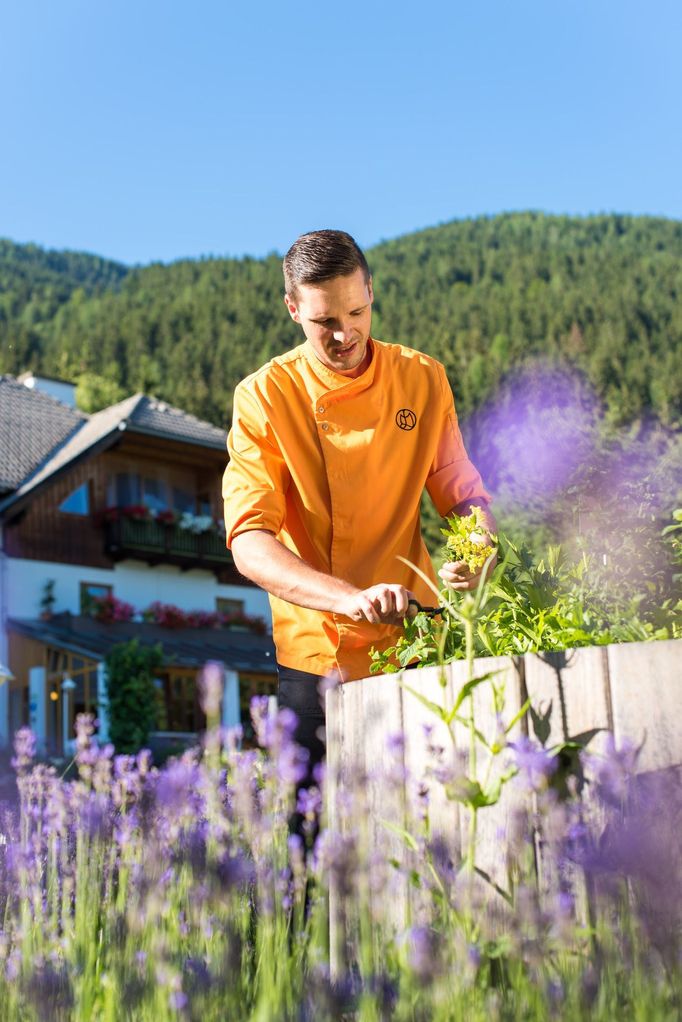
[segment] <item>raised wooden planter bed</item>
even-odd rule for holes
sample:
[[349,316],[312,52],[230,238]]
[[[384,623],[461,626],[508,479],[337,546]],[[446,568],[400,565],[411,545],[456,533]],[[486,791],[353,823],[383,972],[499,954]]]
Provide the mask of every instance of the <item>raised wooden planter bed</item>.
[[[536,711],[546,713],[550,706],[548,747],[593,728],[604,729],[590,743],[590,751],[599,753],[610,731],[618,747],[626,738],[641,746],[637,772],[647,772],[682,766],[682,640],[584,648],[560,653],[481,659],[474,661],[475,676],[498,670],[497,681],[504,679],[506,697],[505,720],[509,722],[528,698]],[[437,704],[451,707],[468,676],[466,662],[458,661],[441,668],[434,667],[372,677],[329,690],[326,699],[330,828],[344,831],[343,789],[355,777],[363,777],[368,807],[366,826],[370,845],[403,862],[406,845],[394,830],[418,831],[417,789],[428,759],[424,725],[433,726],[430,741],[443,747],[451,763],[468,749],[469,732],[457,723],[454,744],[444,724],[404,685]],[[520,796],[507,784],[499,804],[479,811],[475,862],[495,880],[504,881],[504,846],[513,800]],[[468,825],[468,811],[462,804],[447,799],[441,785],[431,781],[429,811],[432,833],[439,835],[455,863],[460,861]],[[397,930],[419,915],[419,890],[398,878],[390,911]],[[490,740],[497,729],[488,685],[475,689],[476,724]],[[338,946],[340,922],[332,888],[332,947]],[[528,714],[515,727],[510,739],[533,732]],[[386,784],[386,773],[397,774],[406,773],[404,785]],[[402,752],[398,741],[389,753],[387,738],[403,734]],[[481,747],[478,767],[485,771],[485,756]]]

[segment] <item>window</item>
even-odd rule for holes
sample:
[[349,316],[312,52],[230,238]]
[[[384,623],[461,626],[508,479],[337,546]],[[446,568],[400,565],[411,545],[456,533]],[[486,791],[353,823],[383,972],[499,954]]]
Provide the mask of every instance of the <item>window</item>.
[[165,711],[159,715],[161,720],[165,720],[165,731],[189,733],[198,731],[205,726],[205,718],[199,705],[196,678],[196,672],[181,668],[174,670],[164,671],[158,676],[162,684],[162,690],[156,698],[162,698],[165,704]]
[[90,512],[90,504],[89,483],[85,482],[69,494],[62,502],[59,506],[58,510],[62,512],[76,515],[87,516]]
[[162,480],[147,478],[143,478],[143,502],[146,507],[152,510],[164,510],[168,508],[168,501],[167,486]]
[[94,599],[104,597],[111,594],[114,588],[110,585],[96,583],[80,582],[80,613],[83,615],[91,615],[93,611],[93,603]]
[[195,499],[193,494],[174,487],[172,492],[173,494],[173,508],[180,512],[189,512],[194,514],[196,509]]
[[237,615],[244,614],[244,600],[229,598],[216,597],[216,612],[232,615]]
[[212,515],[213,511],[209,493],[203,492],[198,495],[198,513],[203,516],[207,516]]
[[109,504],[122,507],[141,504],[141,481],[139,476],[131,473],[117,473],[115,477],[111,482]]
[[[121,507],[136,505],[143,505],[153,511],[160,511],[172,508],[179,512],[196,513],[196,499],[193,492],[174,486],[169,486],[163,478],[143,477],[134,473],[117,473],[111,481],[109,486],[108,501],[110,505]],[[204,513],[210,513],[210,505],[207,509]]]
[[[64,740],[73,739],[75,715],[84,712],[97,714],[98,692],[97,661],[76,656],[64,650],[53,647],[46,647],[46,687],[49,694],[49,708],[47,716],[48,734],[48,749],[61,752]],[[68,703],[64,698],[63,682],[68,676],[75,685],[69,693]],[[68,705],[68,721],[64,722],[64,712]],[[62,732],[66,722],[66,734]]]

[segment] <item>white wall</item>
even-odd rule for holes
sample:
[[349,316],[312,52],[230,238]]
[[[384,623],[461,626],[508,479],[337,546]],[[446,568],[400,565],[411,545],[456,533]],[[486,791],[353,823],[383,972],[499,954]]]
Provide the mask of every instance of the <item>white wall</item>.
[[39,616],[44,583],[49,579],[55,579],[53,613],[69,610],[74,614],[80,613],[80,582],[86,582],[113,585],[113,595],[130,603],[138,610],[142,610],[155,600],[174,604],[183,610],[215,610],[216,597],[230,598],[243,600],[245,614],[263,617],[270,628],[271,622],[269,602],[265,592],[253,586],[219,585],[214,574],[203,570],[181,571],[178,567],[162,565],[151,567],[136,561],[122,561],[112,570],[12,558],[8,558],[6,564],[6,585],[7,615],[16,618],[35,618]]

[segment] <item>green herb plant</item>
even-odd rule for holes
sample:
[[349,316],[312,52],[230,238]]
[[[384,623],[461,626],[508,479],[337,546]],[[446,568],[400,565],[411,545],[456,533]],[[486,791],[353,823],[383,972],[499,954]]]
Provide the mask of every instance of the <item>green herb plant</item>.
[[[416,662],[425,666],[443,666],[452,660],[465,658],[468,664],[467,677],[451,705],[438,705],[401,677],[400,684],[431,711],[445,725],[455,747],[457,724],[468,731],[468,761],[466,774],[444,788],[447,798],[462,804],[468,812],[468,831],[462,865],[470,879],[476,874],[493,883],[476,864],[476,842],[479,810],[498,804],[505,785],[518,771],[502,761],[510,733],[531,709],[534,732],[544,747],[543,721],[527,700],[509,721],[505,721],[505,692],[500,670],[476,675],[474,661],[477,656],[518,655],[537,650],[561,651],[571,647],[607,643],[627,635],[637,638],[680,636],[680,605],[670,604],[668,619],[660,626],[634,616],[614,622],[619,607],[609,602],[608,594],[591,583],[587,554],[570,564],[559,546],[550,547],[546,557],[535,564],[528,552],[503,539],[499,540],[500,561],[487,578],[498,537],[487,532],[478,508],[468,516],[448,520],[445,555],[450,560],[466,560],[472,571],[484,568],[476,592],[457,593],[446,588],[439,592],[425,576],[442,608],[441,621],[422,611],[404,623],[404,633],[393,648],[372,654],[372,673],[392,673]],[[578,736],[573,736],[547,750],[561,767],[560,793],[567,794],[566,774],[579,772],[579,753],[597,733],[593,730]],[[482,733],[476,722],[475,692],[481,685],[489,686],[494,717],[498,722],[497,732],[492,738]],[[507,890],[494,883],[495,890],[512,906],[515,898],[514,878],[510,875]],[[468,940],[478,938],[473,915],[460,918]],[[665,531],[674,543],[679,537],[676,525]],[[402,834],[408,846],[414,847],[415,835]],[[682,522],[682,513],[676,513],[675,523]],[[443,671],[441,682],[445,694],[446,679]]]
[[[473,628],[473,656],[521,655],[528,652],[559,651],[584,646],[682,637],[682,598],[679,594],[680,571],[673,575],[670,589],[657,593],[657,602],[652,603],[646,579],[639,590],[623,596],[622,590],[610,591],[608,580],[586,551],[578,559],[570,560],[560,545],[549,546],[544,557],[537,561],[528,550],[501,536],[484,538],[484,542],[498,540],[498,563],[490,574],[477,605],[476,622],[465,625],[459,617],[471,596],[443,590],[436,594],[445,611],[441,621],[422,613],[404,621],[404,632],[395,645],[382,651],[372,651],[370,673],[392,673],[417,662],[420,666],[436,665],[467,657],[467,627]],[[472,568],[479,568],[488,548],[481,543],[482,530],[478,514],[448,521],[446,556],[468,561]],[[682,564],[682,510],[677,509],[662,534],[675,568]]]

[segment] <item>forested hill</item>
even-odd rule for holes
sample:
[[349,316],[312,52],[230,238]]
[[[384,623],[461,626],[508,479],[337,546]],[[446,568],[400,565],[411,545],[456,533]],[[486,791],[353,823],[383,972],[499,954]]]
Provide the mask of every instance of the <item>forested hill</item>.
[[[509,371],[534,356],[560,357],[583,370],[607,404],[612,420],[624,422],[652,411],[664,424],[679,425],[682,418],[682,223],[663,219],[617,216],[575,218],[523,213],[453,222],[384,243],[367,252],[375,281],[374,334],[382,339],[403,342],[433,354],[446,365],[461,413],[466,414],[481,403]],[[280,259],[206,259],[128,269],[118,264],[82,254],[45,252],[36,247],[0,242],[0,372],[17,373],[28,368],[72,379],[86,372],[106,378],[114,395],[146,390],[217,424],[227,424],[235,382],[269,358],[299,342],[300,335],[283,308]]]
[[19,245],[0,237],[0,323],[3,345],[6,340],[12,341],[23,330],[52,319],[59,308],[79,289],[85,297],[110,288],[115,288],[128,272],[128,268],[121,264],[92,255],[77,252],[46,250],[34,244]]

